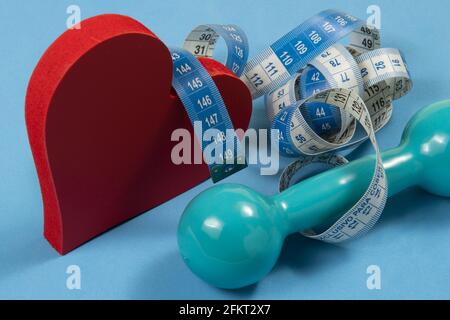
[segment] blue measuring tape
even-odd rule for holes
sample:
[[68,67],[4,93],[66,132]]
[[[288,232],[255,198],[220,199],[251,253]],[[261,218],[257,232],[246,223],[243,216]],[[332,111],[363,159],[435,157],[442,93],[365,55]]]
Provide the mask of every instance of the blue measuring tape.
[[241,78],[248,86],[254,98],[267,94],[283,85],[300,70],[307,66],[310,61],[343,37],[353,31],[357,28],[364,25],[364,21],[345,13],[334,10],[326,10],[309,19],[285,35],[281,38],[248,62]]
[[[247,166],[243,150],[235,133],[228,111],[217,87],[209,74],[200,62],[195,58],[200,56],[211,57],[219,36],[223,37],[228,48],[226,66],[237,75],[241,74],[248,57],[248,42],[244,32],[239,27],[232,25],[201,25],[192,31],[187,38],[184,45],[184,49],[176,48],[170,48],[173,64],[173,76],[172,85],[183,104],[193,126],[197,138],[201,145],[205,162],[208,166],[213,182],[217,182],[241,170]],[[203,134],[204,129],[212,133],[208,141]]]
[[[246,84],[254,98],[264,95],[267,113],[272,122],[272,128],[279,131],[279,150],[282,155],[299,158],[285,169],[280,178],[280,190],[287,188],[298,170],[311,163],[322,162],[334,166],[346,163],[346,159],[329,153],[335,150],[357,144],[368,139],[374,147],[376,158],[373,176],[366,191],[358,201],[331,226],[321,230],[301,230],[308,237],[330,242],[339,242],[359,235],[370,229],[377,221],[384,207],[387,196],[387,182],[375,136],[375,132],[388,122],[392,114],[392,101],[406,94],[412,87],[408,70],[402,54],[396,49],[380,49],[380,35],[378,30],[366,26],[362,20],[343,12],[335,10],[325,10],[300,25],[279,39],[248,62],[248,41],[242,30],[234,25],[200,25],[189,34],[184,45],[185,50],[172,49],[174,64],[174,87],[183,102],[192,122],[201,121],[203,126],[211,127],[223,133],[232,128],[230,119],[216,86],[202,66],[194,57],[212,57],[218,38],[222,37],[226,42],[228,55],[225,65],[237,75]],[[209,165],[213,180],[217,181],[243,167],[225,164]],[[241,160],[238,150],[230,153],[232,161]],[[347,46],[337,43],[340,39],[348,35],[350,40]],[[202,142],[203,150],[207,149],[212,142]],[[209,120],[214,113],[216,120],[212,126]],[[205,100],[210,101],[204,110],[201,102]],[[230,151],[224,149],[224,155]]]

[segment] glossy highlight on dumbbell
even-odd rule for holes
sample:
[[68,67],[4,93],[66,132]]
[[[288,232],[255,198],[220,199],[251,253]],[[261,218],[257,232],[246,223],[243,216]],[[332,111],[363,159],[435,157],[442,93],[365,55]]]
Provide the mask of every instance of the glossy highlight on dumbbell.
[[[273,268],[279,256],[285,237],[291,233],[330,226],[335,221],[358,200],[365,191],[370,181],[375,161],[375,156],[367,156],[304,180],[279,194],[268,197],[240,184],[223,184],[215,186],[201,193],[189,203],[181,218],[178,229],[178,243],[182,257],[191,270],[198,276],[212,285],[222,288],[239,288],[258,282]],[[399,146],[383,153],[382,158],[388,181],[388,191],[391,196],[411,186],[419,186],[430,193],[450,198],[450,100],[445,100],[423,108],[411,119],[405,129]]]

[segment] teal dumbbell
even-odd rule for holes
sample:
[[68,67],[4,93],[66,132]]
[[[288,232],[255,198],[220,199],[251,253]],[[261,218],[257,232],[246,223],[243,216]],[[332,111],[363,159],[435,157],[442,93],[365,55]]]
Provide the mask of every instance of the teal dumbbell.
[[[292,233],[331,224],[357,201],[369,185],[375,162],[375,156],[368,156],[309,178],[274,196],[267,197],[245,186],[237,184],[223,184],[215,186],[201,193],[190,202],[181,218],[178,229],[178,244],[183,259],[193,272],[208,283],[221,288],[239,288],[258,282],[272,269],[278,258],[285,237]],[[450,197],[450,99],[430,105],[420,110],[409,122],[403,134],[400,146],[383,153],[382,158],[388,181],[389,197],[410,186],[418,185],[432,194]]]

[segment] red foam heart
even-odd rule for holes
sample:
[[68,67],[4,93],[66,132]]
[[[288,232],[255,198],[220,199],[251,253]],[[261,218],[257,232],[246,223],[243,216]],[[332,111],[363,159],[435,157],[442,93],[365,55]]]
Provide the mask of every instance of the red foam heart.
[[[168,49],[153,33],[140,23],[128,17],[117,15],[101,15],[82,21],[80,30],[68,30],[49,47],[38,64],[30,80],[26,98],[26,120],[29,139],[40,182],[44,206],[44,235],[57,251],[64,254],[114,226],[154,207],[189,189],[209,177],[207,165],[174,165],[171,160],[171,151],[176,142],[171,142],[171,133],[179,127],[193,131],[187,115],[179,99],[171,88],[172,62]],[[251,96],[245,85],[223,65],[211,59],[200,59],[221,92],[235,128],[247,129],[251,112]]]

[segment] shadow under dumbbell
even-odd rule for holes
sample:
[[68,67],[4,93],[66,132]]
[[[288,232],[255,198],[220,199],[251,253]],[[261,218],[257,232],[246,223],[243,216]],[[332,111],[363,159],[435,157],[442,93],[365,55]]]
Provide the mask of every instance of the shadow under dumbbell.
[[450,201],[449,198],[431,194],[423,190],[419,187],[413,187],[407,189],[388,199],[387,203],[379,222],[375,227],[382,228],[386,224],[398,224],[404,227],[413,228],[417,230],[421,229],[425,232],[434,229],[438,230],[442,228],[450,225],[450,212],[447,210],[440,210],[441,206],[447,208]]
[[[438,208],[440,204],[448,206],[450,199],[430,194],[416,186],[403,191],[388,200],[387,204],[378,223],[374,226],[374,230],[381,230],[388,225],[397,224],[403,228],[413,228],[419,232],[424,232],[434,230],[438,231],[442,228],[450,225],[450,212],[435,209],[431,212],[429,208]],[[278,261],[272,272],[274,273],[279,272],[284,268],[288,268],[296,271],[303,276],[310,273],[317,272],[323,272],[324,269],[331,268],[335,268],[337,262],[345,260],[349,253],[344,242],[343,244],[331,244],[307,238],[298,233],[287,237]]]
[[275,273],[285,268],[288,268],[295,271],[304,276],[314,272],[323,272],[323,270],[328,268],[332,269],[335,265],[336,261],[343,261],[346,256],[346,248],[341,246],[327,243],[307,238],[298,233],[289,236],[285,242],[281,253],[279,259],[272,272]]

